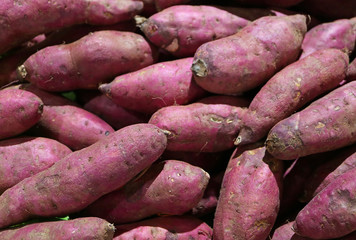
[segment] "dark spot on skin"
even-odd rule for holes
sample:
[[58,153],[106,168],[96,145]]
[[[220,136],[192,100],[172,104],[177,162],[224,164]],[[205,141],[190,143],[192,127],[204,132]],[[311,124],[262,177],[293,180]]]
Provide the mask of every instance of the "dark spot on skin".
[[91,162],[93,159],[93,157],[89,157],[88,160],[88,162]]
[[107,131],[105,132],[105,136],[107,136],[111,133],[108,131]]

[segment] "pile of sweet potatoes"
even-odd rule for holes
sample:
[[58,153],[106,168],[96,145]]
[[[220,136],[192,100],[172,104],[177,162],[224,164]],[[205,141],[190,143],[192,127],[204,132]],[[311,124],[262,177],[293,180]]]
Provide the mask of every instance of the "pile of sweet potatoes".
[[19,240],[87,240],[91,239],[110,240],[261,240],[356,239],[356,2],[352,0],[237,0],[233,1],[167,0],[39,0],[16,1],[3,0],[0,9],[0,239]]

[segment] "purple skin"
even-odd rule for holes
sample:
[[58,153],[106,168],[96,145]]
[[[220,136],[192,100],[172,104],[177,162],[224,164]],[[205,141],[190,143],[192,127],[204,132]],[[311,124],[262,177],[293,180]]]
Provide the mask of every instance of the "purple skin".
[[144,169],[156,161],[166,148],[167,139],[163,131],[156,127],[150,124],[137,124],[123,128],[94,144],[84,149],[74,152],[57,162],[51,167],[31,177],[25,179],[0,195],[0,229],[13,224],[19,223],[37,216],[61,216],[80,211],[95,201],[102,196],[111,192],[123,186],[131,179]]
[[228,240],[239,239],[258,240],[267,238],[273,226],[276,219],[279,207],[280,197],[280,185],[282,181],[282,170],[283,172],[282,162],[275,159],[269,155],[264,147],[260,147],[244,151],[240,156],[234,157],[230,160],[228,168],[226,170],[221,188],[214,220],[214,240]]
[[306,33],[302,45],[302,49],[303,51],[299,59],[301,59],[314,52],[318,50],[330,48],[334,48],[339,49],[343,51],[348,54],[351,54],[355,46],[356,36],[353,31],[353,27],[350,20],[346,19],[342,19],[330,22],[318,25],[310,30]]
[[178,240],[188,240],[186,239],[195,240],[211,240],[212,238],[213,230],[204,222],[197,218],[190,216],[168,216],[162,217],[153,218],[139,222],[134,223],[130,224],[120,225],[115,226],[116,228],[115,235],[113,240],[130,240],[134,239],[157,240],[167,240],[171,239]]
[[162,10],[175,5],[184,4],[188,3],[192,0],[154,0],[156,7],[157,11],[162,11]]
[[285,8],[293,6],[303,1],[304,0],[235,0],[233,2],[238,3],[244,6],[254,6],[261,7],[268,6],[283,7]]
[[351,145],[356,142],[356,80],[338,88],[321,98],[315,101],[304,109],[277,123],[269,132],[266,142],[267,150],[274,156],[279,159],[290,160],[300,157],[316,153],[325,152]]
[[122,21],[126,21],[131,19],[142,10],[143,6],[142,2],[126,0],[62,0],[51,1],[43,0],[34,0],[23,2],[17,4],[10,0],[2,0],[0,8],[0,21],[2,28],[2,33],[0,37],[0,55],[10,49],[42,33],[47,33],[62,28],[78,24],[86,23],[94,25],[110,25]]
[[356,58],[349,64],[346,76],[346,80],[349,81],[356,80]]
[[221,104],[211,105],[199,103],[193,103],[193,104],[182,106],[171,106],[165,107],[159,110],[152,115],[149,123],[156,125],[160,128],[168,131],[168,143],[167,150],[176,151],[203,152],[217,152],[227,150],[233,148],[233,143],[238,131],[239,131],[241,119],[245,109]]
[[203,98],[197,101],[198,102],[206,104],[224,104],[233,106],[238,107],[247,107],[249,106],[251,101],[247,98],[242,96],[235,96],[217,95],[213,95],[215,96],[211,96]]
[[99,90],[106,95],[115,103],[120,106],[139,112],[148,114],[152,114],[162,107],[174,105],[183,105],[191,102],[206,95],[206,91],[197,86],[193,79],[190,69],[193,59],[194,58],[187,58],[154,64],[143,69],[116,77],[113,82],[100,85]]
[[117,105],[104,95],[100,95],[93,98],[86,103],[83,107],[86,110],[95,114],[101,118],[109,124],[115,129],[117,130],[130,125],[135,124],[141,123],[148,122],[149,117],[141,113],[136,112],[129,110]]
[[300,52],[300,48],[304,35],[307,30],[305,16],[297,14],[290,16],[268,16],[259,18],[234,35],[206,43],[200,46],[195,54],[193,64],[191,68],[194,74],[194,78],[198,85],[209,92],[228,95],[233,95],[240,94],[263,84],[278,71],[298,58]]
[[293,228],[295,232],[299,235],[315,239],[328,239],[342,237],[356,230],[356,216],[355,212],[356,192],[356,181],[354,181],[356,173],[356,168],[353,168],[341,175],[328,185],[311,200],[297,215]]
[[349,60],[348,55],[337,49],[324,49],[316,52],[301,60],[292,63],[276,74],[266,83],[256,95],[252,101],[243,119],[243,125],[235,143],[236,145],[241,144],[248,144],[259,140],[266,136],[271,128],[277,123],[295,112],[307,103],[319,96],[339,86],[339,83],[345,79],[347,69]]
[[[78,89],[96,89],[100,83],[108,81],[121,74],[137,70],[152,64],[156,61],[157,54],[154,48],[141,36],[135,33],[107,30],[103,30],[87,35],[72,43],[59,45],[50,46],[39,51],[29,57],[22,65],[18,67],[18,72],[21,79],[32,83],[43,90],[56,92],[67,91]],[[97,70],[100,66],[100,71]]]
[[180,58],[185,57],[192,57],[199,46],[207,42],[229,36],[237,32],[244,27],[248,25],[251,22],[228,12],[211,6],[199,6],[181,5],[179,6],[174,6],[159,12],[146,19],[138,18],[137,21],[141,30],[145,35],[154,45],[163,49],[175,56]]
[[187,212],[199,203],[209,182],[209,174],[202,169],[181,161],[172,160],[168,160],[153,165],[140,177],[131,181],[117,191],[108,194],[99,199],[88,207],[85,211],[89,216],[96,216],[107,220],[116,224],[120,224],[134,222],[155,215],[181,215]]
[[43,112],[43,104],[42,100],[32,93],[24,90],[16,89],[5,89],[0,91],[0,101],[1,105],[0,112],[0,139],[3,139],[15,136],[20,134],[31,128],[33,126],[39,121]]
[[291,221],[279,227],[275,230],[271,239],[269,240],[312,240],[312,239],[300,236],[297,235],[292,229],[292,227],[294,223],[294,221]]
[[114,132],[114,129],[107,123],[96,115],[85,110],[79,107],[67,105],[62,105],[60,106],[44,106],[42,117],[36,125],[30,130],[31,134],[38,136],[42,136],[54,139],[64,144],[74,150],[78,150],[86,147],[92,144]]
[[22,138],[17,138],[0,141],[0,174],[1,178],[0,183],[0,191],[1,193],[24,179],[44,170],[52,166],[53,164],[72,152],[68,147],[54,140],[40,137],[36,138],[32,137],[20,137]]
[[115,229],[113,225],[106,221],[102,219],[93,217],[89,217],[85,218],[77,218],[72,220],[64,221],[47,222],[35,223],[18,228],[14,229],[6,230],[0,232],[0,238],[3,240],[12,240],[16,239],[29,240],[46,240],[50,239],[73,240],[73,239],[80,240],[87,240],[91,239],[100,240],[112,240],[113,238]]

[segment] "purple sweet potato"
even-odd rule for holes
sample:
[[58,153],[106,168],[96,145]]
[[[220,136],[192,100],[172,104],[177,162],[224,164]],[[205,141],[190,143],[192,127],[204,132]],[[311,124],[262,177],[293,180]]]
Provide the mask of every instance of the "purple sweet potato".
[[25,178],[29,177],[50,167],[56,162],[72,152],[67,146],[66,146],[54,140],[40,137],[37,138],[33,137],[21,137],[0,141],[0,174],[1,178],[0,183],[0,193],[16,184]]
[[217,39],[229,36],[234,34],[247,25],[250,21],[229,13],[223,10],[210,6],[206,6],[202,5],[198,6],[184,5],[179,5],[170,7],[151,16],[147,19],[141,18],[140,17],[136,18],[140,28],[148,39],[155,45],[167,51],[177,57],[189,57],[193,56],[198,47],[204,43]]
[[318,50],[330,48],[334,48],[339,49],[350,55],[353,50],[355,46],[356,36],[353,31],[353,27],[349,19],[340,19],[335,21],[321,24],[313,28],[306,33],[302,45],[302,49],[303,51],[300,57],[301,59],[308,55]]
[[247,98],[242,96],[237,96],[217,95],[213,95],[215,96],[211,96],[203,98],[197,101],[198,102],[206,104],[224,104],[233,106],[238,107],[248,107],[251,101]]
[[193,104],[182,106],[170,106],[162,108],[153,114],[148,122],[157,126],[162,129],[169,131],[167,149],[173,151],[213,152],[217,152],[227,150],[233,148],[233,142],[240,127],[241,118],[244,112],[244,109],[227,105],[219,104],[213,105],[198,103],[193,103]]
[[166,217],[159,217],[146,220],[139,222],[128,224],[115,226],[116,228],[114,240],[130,240],[134,239],[157,240],[166,240],[170,239],[179,240],[212,240],[212,231],[211,227],[202,221],[197,218],[189,216],[168,216]]
[[42,100],[32,93],[24,90],[16,89],[4,89],[0,91],[0,127],[1,125],[0,134],[0,139],[4,139],[6,138],[15,136],[20,134],[31,128],[34,125],[40,120],[43,110],[43,104]]
[[253,99],[243,119],[243,125],[235,144],[245,144],[254,142],[266,136],[271,128],[277,123],[292,114],[306,104],[317,97],[337,87],[345,78],[349,60],[348,55],[337,49],[324,49],[313,53],[306,57],[289,65],[273,76],[261,89]]
[[356,230],[356,215],[355,211],[356,203],[356,181],[354,181],[356,173],[356,168],[353,168],[341,175],[328,185],[311,200],[297,215],[293,228],[298,235],[315,239],[326,239],[342,237]]
[[356,80],[356,58],[349,64],[346,76],[346,80],[349,81]]
[[242,93],[254,88],[264,83],[278,71],[298,58],[303,38],[307,29],[305,16],[297,14],[290,16],[268,16],[259,18],[234,35],[206,43],[200,46],[195,54],[192,69],[196,81],[198,85],[210,92],[229,95]]
[[58,0],[54,2],[43,0],[32,0],[18,3],[11,0],[2,0],[0,8],[0,21],[2,32],[0,39],[0,55],[10,49],[42,33],[47,33],[65,27],[77,24],[86,23],[97,25],[107,25],[116,23],[122,21],[127,21],[142,10],[143,4],[140,2],[128,0],[75,0]]
[[115,103],[120,106],[136,111],[148,114],[152,114],[161,108],[166,106],[187,104],[205,95],[206,91],[197,86],[193,79],[190,69],[193,59],[194,58],[186,58],[154,64],[143,69],[116,77],[111,83],[103,84],[99,85],[99,90],[105,94]]
[[271,154],[277,158],[286,160],[293,159],[303,156],[321,152],[325,152],[351,145],[356,142],[356,80],[338,88],[321,98],[315,101],[304,109],[277,123],[269,132],[266,142],[267,149]]
[[312,240],[309,238],[303,237],[296,234],[295,233],[292,229],[292,227],[294,223],[294,221],[292,221],[285,224],[284,224],[276,229],[275,230],[270,240]]
[[226,170],[221,188],[214,220],[214,240],[245,239],[253,240],[254,239],[259,240],[267,238],[273,226],[277,216],[280,202],[280,191],[283,167],[280,161],[275,159],[268,154],[265,147],[259,147],[244,151],[242,154],[232,157]]
[[3,240],[13,240],[17,239],[26,240],[46,240],[50,239],[73,240],[87,240],[91,239],[100,240],[112,240],[114,235],[115,227],[111,224],[103,219],[92,217],[88,217],[86,218],[79,218],[71,220],[65,221],[57,221],[36,223],[24,226],[19,228],[6,230],[0,232],[0,238]]
[[39,88],[49,91],[67,91],[77,89],[96,89],[100,83],[109,81],[117,75],[137,70],[152,64],[157,58],[155,49],[141,36],[135,33],[109,30],[104,30],[91,33],[70,44],[65,44],[50,46],[43,49],[30,56],[18,69],[19,77],[34,84]]
[[121,187],[140,172],[156,161],[165,149],[167,141],[167,139],[163,131],[156,127],[150,124],[137,124],[123,128],[94,144],[84,149],[72,153],[58,161],[51,167],[31,177],[24,179],[19,183],[5,191],[0,197],[0,228],[15,224],[37,216],[61,216],[82,210],[102,196],[111,192]]
[[185,4],[191,1],[192,0],[154,0],[156,7],[156,8],[158,11],[162,11],[164,9],[168,8],[172,6],[181,4]]
[[129,182],[123,187],[100,198],[88,207],[85,211],[89,216],[95,216],[100,217],[116,224],[120,224],[137,221],[155,215],[181,215],[192,209],[201,199],[208,184],[210,175],[202,169],[194,166],[182,161],[168,160],[153,165],[140,177]]

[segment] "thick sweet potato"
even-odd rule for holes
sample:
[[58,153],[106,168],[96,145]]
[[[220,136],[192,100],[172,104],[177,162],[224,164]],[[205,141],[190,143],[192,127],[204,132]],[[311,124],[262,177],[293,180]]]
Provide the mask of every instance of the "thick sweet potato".
[[44,222],[31,224],[20,228],[5,230],[0,232],[0,238],[3,240],[13,240],[17,239],[26,240],[47,240],[51,239],[72,240],[87,240],[91,239],[100,240],[112,240],[113,238],[115,229],[113,225],[106,221],[102,219],[93,217],[87,217],[85,218],[79,218],[71,220],[65,221]]
[[283,168],[281,162],[268,154],[265,147],[248,149],[241,154],[231,158],[223,179],[214,220],[214,240],[245,239],[253,240],[254,239],[259,240],[267,238],[275,222],[279,208],[282,173]]
[[167,51],[177,57],[189,57],[193,56],[198,47],[204,43],[234,34],[247,25],[250,21],[229,13],[223,10],[210,6],[203,6],[180,5],[170,7],[153,15],[147,19],[141,18],[137,18],[137,21],[141,29],[147,38],[155,45]]
[[149,114],[152,114],[161,108],[166,106],[187,104],[205,95],[206,91],[197,86],[193,79],[190,69],[193,59],[194,58],[186,58],[176,60],[158,63],[136,71],[116,77],[113,82],[106,84],[99,85],[99,90],[106,95],[115,103],[120,106],[136,111]]
[[42,100],[32,93],[24,90],[16,89],[5,89],[0,91],[0,127],[1,125],[0,134],[0,139],[4,139],[10,137],[15,136],[24,132],[29,129],[39,121],[41,117],[43,110],[43,104]]
[[348,81],[356,80],[356,58],[349,64],[347,72],[346,79]]
[[152,64],[156,60],[157,56],[156,52],[144,38],[136,33],[105,30],[87,35],[72,43],[50,46],[43,49],[30,56],[22,65],[18,67],[18,72],[22,79],[26,80],[47,91],[67,91],[77,89],[96,89],[100,83],[109,81],[117,75],[137,70]]
[[294,223],[294,221],[292,221],[285,224],[284,224],[276,229],[275,230],[270,240],[312,240],[309,238],[303,237],[296,234],[295,233],[292,229],[292,227]]
[[157,160],[165,149],[167,141],[165,134],[158,128],[150,124],[137,124],[123,128],[94,144],[84,149],[74,152],[57,162],[51,167],[31,177],[24,179],[19,183],[5,191],[0,197],[0,228],[15,224],[36,216],[60,216],[76,212],[83,209],[102,196],[121,187],[141,171]]
[[356,181],[354,181],[356,173],[356,168],[353,168],[341,175],[328,185],[311,200],[297,215],[293,228],[295,232],[299,235],[315,239],[326,239],[342,237],[356,230],[356,216],[355,211],[356,203]]
[[286,160],[321,152],[329,151],[351,145],[356,142],[356,80],[338,88],[321,98],[315,101],[306,108],[279,122],[269,132],[266,142],[267,149],[271,154],[277,158]]
[[169,131],[167,149],[173,151],[213,152],[217,152],[227,150],[233,148],[233,142],[239,130],[242,116],[244,112],[244,109],[228,105],[218,104],[214,105],[198,103],[193,103],[193,104],[182,106],[171,106],[165,107],[159,110],[152,115],[149,123],[153,124],[162,129]]
[[317,97],[337,87],[345,78],[349,60],[348,55],[339,50],[335,49],[324,49],[313,53],[306,57],[289,65],[273,76],[261,89],[256,95],[252,101],[242,121],[243,125],[235,144],[245,144],[254,142],[266,136],[271,128],[277,123],[292,114],[306,104]]
[[294,15],[290,16],[268,16],[260,18],[250,24],[234,35],[213,41],[204,44],[199,47],[195,54],[192,69],[196,81],[198,85],[210,92],[222,94],[238,94],[254,88],[264,83],[278,71],[298,58],[303,38],[307,29],[306,24],[306,17],[302,15]]
[[170,239],[179,240],[193,239],[206,240],[212,240],[212,230],[207,224],[200,220],[196,218],[189,216],[169,216],[167,217],[162,217],[154,218],[135,223],[115,226],[116,228],[114,240],[130,240],[134,239],[157,240],[166,240]]
[[120,224],[137,221],[155,215],[181,215],[189,211],[200,201],[209,182],[209,174],[202,169],[191,165],[185,162],[173,160],[168,160],[152,165],[141,177],[130,182],[120,189],[102,197],[89,206],[85,211],[90,216],[95,216],[100,217],[116,224]]
[[217,95],[213,95],[215,96],[211,96],[203,98],[197,101],[198,102],[206,104],[224,104],[233,106],[238,107],[248,107],[251,101],[246,97],[241,96],[237,96]]
[[34,0],[15,2],[12,0],[2,0],[0,8],[0,22],[1,26],[0,47],[0,55],[10,49],[27,40],[29,40],[39,34],[49,32],[76,24],[87,23],[95,25],[107,25],[130,19],[142,10],[143,4],[140,2],[128,0],[75,0],[56,0],[55,2],[44,0]]
[[29,137],[22,137],[0,141],[0,191],[1,193],[19,182],[25,178],[29,177],[48,168],[71,152],[71,150],[66,146],[54,140],[40,137],[39,138]]

